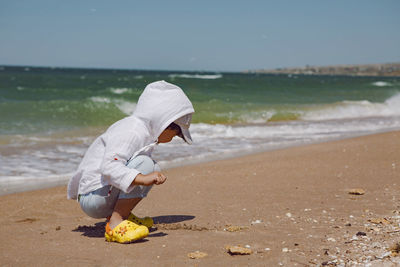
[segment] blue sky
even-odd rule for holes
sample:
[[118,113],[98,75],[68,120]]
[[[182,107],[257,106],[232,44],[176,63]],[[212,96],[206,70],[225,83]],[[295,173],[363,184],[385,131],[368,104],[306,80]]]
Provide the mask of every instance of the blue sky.
[[170,70],[240,71],[250,69],[271,68],[313,65],[354,64],[400,62],[400,1],[393,0],[370,1],[366,0],[340,1],[305,0],[301,1],[258,1],[254,0],[242,1],[189,1],[121,1],[40,1],[0,0],[0,65],[19,65],[114,68]]

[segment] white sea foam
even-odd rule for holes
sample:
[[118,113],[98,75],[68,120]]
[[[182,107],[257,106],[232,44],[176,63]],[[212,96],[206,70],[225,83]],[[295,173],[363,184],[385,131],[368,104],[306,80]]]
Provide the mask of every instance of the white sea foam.
[[328,135],[334,133],[360,132],[363,131],[377,131],[381,129],[400,127],[400,119],[389,120],[376,118],[374,119],[366,119],[361,121],[358,119],[349,120],[324,121],[312,123],[296,121],[284,123],[273,123],[265,125],[245,126],[239,126],[223,125],[219,124],[215,125],[201,123],[191,125],[192,138],[201,140],[209,138],[218,140],[229,139],[253,140],[273,140],[275,141],[296,138],[313,138],[318,135]]
[[231,157],[261,151],[293,146],[303,144],[332,140],[340,138],[363,135],[370,133],[400,129],[400,119],[374,118],[359,119],[335,120],[316,122],[311,122],[297,121],[281,123],[270,123],[266,125],[242,126],[199,124],[192,124],[191,129],[192,135],[194,142],[192,146],[183,146],[183,141],[175,139],[170,143],[160,145],[155,152],[155,158],[160,161],[162,167],[172,167],[199,162]]
[[176,78],[187,78],[204,79],[218,79],[223,77],[223,75],[221,74],[186,74],[170,74],[169,77],[173,79]]
[[111,88],[109,89],[112,93],[117,94],[122,94],[127,92],[131,89],[127,88]]
[[377,81],[373,83],[372,84],[372,85],[380,87],[389,86],[393,85],[392,84],[388,82],[381,81]]
[[113,101],[116,106],[125,114],[127,115],[131,115],[135,109],[136,107],[136,102],[131,102],[117,99]]
[[251,112],[244,114],[239,117],[240,120],[249,123],[265,123],[270,119],[276,114],[276,111],[272,110],[266,110],[268,111]]
[[[400,117],[370,117],[366,118],[313,121],[296,121],[250,125],[235,126],[231,125],[214,125],[202,123],[192,124],[191,131],[194,142],[193,146],[188,146],[179,138],[175,138],[171,143],[159,145],[152,156],[165,168],[199,162],[231,157],[261,151],[346,137],[391,130],[400,129]],[[36,185],[46,183],[66,183],[65,174],[75,171],[87,148],[96,136],[90,136],[85,142],[68,138],[34,138],[39,144],[29,144],[15,150],[9,155],[5,156],[0,153],[0,188],[10,190],[20,187],[30,186],[32,179],[36,177]],[[396,99],[390,99],[396,103]]]
[[283,112],[298,117],[302,120],[307,121],[318,121],[340,119],[348,119],[374,117],[383,117],[400,116],[400,92],[399,94],[394,95],[382,103],[376,103],[365,100],[357,101],[343,101],[332,104],[326,104],[313,107],[289,107],[285,110],[280,110],[269,109],[258,111],[249,111],[243,114],[242,111],[234,112],[227,112],[215,114],[218,117],[224,117],[224,118],[247,123],[252,124],[267,123],[272,118],[280,112]]
[[57,152],[60,152],[70,154],[81,155],[84,153],[84,149],[83,151],[82,148],[76,146],[66,145],[57,145],[56,148]]
[[92,96],[94,97],[90,97],[90,99],[92,102],[99,103],[109,103],[111,102],[110,98],[98,96]]
[[28,176],[30,177],[24,176],[6,176],[0,177],[0,195],[7,194],[29,190],[34,190],[41,189],[47,187],[59,186],[64,185],[68,182],[69,179],[72,175],[72,173],[61,174],[57,175],[49,175],[43,176],[42,173],[40,175]]
[[343,101],[332,106],[306,112],[303,114],[302,119],[307,120],[318,120],[335,119],[356,118],[375,117],[396,116],[400,116],[400,93],[393,96],[388,99],[383,103],[373,103],[366,100],[362,101]]
[[135,109],[136,107],[136,102],[131,102],[119,99],[108,98],[106,97],[95,96],[90,98],[91,101],[97,103],[104,103],[108,104],[112,103],[113,104],[125,114],[127,115],[131,115]]

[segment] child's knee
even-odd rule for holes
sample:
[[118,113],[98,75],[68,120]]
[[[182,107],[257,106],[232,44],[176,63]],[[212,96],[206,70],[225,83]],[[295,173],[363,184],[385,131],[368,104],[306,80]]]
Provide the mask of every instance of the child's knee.
[[145,175],[155,171],[157,165],[149,156],[143,155],[139,155],[130,161],[127,165],[130,169],[131,168],[135,169],[139,171],[143,174]]

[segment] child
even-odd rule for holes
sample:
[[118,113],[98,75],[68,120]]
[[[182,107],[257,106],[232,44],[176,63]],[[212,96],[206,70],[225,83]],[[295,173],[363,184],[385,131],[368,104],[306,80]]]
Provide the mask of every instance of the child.
[[192,141],[189,130],[192,114],[194,110],[190,101],[184,93],[178,86],[163,81],[159,81],[148,84],[139,99],[134,114],[116,122],[104,133],[93,142],[85,154],[76,172],[69,182],[68,187],[68,199],[77,199],[83,211],[92,218],[109,218],[106,228],[105,237],[107,241],[127,243],[147,237],[149,229],[153,225],[153,221],[150,217],[139,218],[130,212],[146,196],[153,184],[159,185],[164,183],[166,178],[160,171],[159,167],[151,158],[151,153],[156,144],[170,142],[175,135],[180,136],[190,145]]

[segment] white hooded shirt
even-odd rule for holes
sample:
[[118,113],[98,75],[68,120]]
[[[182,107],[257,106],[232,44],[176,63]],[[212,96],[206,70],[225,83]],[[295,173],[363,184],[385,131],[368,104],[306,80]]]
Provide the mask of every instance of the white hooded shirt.
[[164,81],[159,81],[148,84],[139,99],[134,113],[130,116],[118,121],[109,127],[106,132],[97,138],[88,149],[83,158],[76,172],[70,180],[68,186],[67,198],[76,200],[79,194],[85,194],[100,188],[106,185],[112,185],[127,193],[133,190],[132,182],[140,172],[126,166],[129,159],[137,155],[138,153],[150,155],[157,141],[160,134],[174,121],[186,115],[194,112],[192,104],[183,91],[177,86]]

